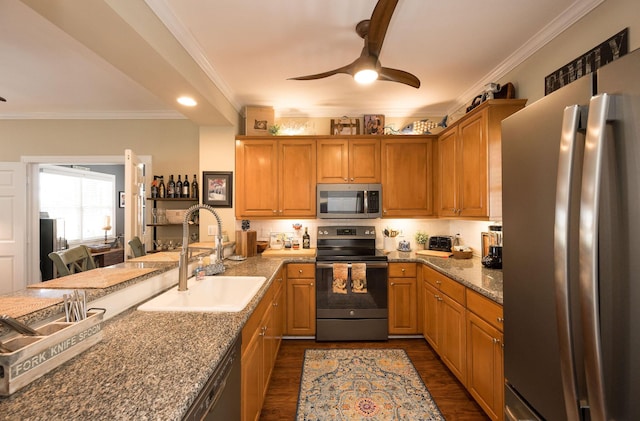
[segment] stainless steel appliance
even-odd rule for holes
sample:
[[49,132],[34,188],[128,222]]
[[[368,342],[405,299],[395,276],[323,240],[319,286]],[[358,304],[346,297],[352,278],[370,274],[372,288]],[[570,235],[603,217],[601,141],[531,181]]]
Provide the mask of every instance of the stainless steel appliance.
[[183,419],[185,421],[208,421],[220,420],[239,421],[241,418],[241,405],[240,401],[241,393],[241,353],[240,349],[241,341],[238,337],[224,356],[216,369],[192,405]]
[[482,260],[483,266],[495,269],[502,269],[502,249],[503,245],[502,238],[502,226],[498,225],[491,225],[489,228],[488,238],[489,242],[487,249],[487,253],[483,255]]
[[452,245],[453,240],[451,236],[431,236],[428,240],[428,250],[445,251],[451,251]]
[[380,218],[382,215],[381,209],[382,205],[381,196],[381,184],[332,184],[322,183],[317,185],[317,217],[327,219],[353,219]]
[[387,292],[388,264],[386,255],[375,249],[376,232],[374,226],[322,226],[318,228],[317,241],[316,274],[316,341],[364,340],[388,340],[388,311]]
[[505,419],[588,420],[640,420],[640,297],[640,260],[637,256],[640,242],[640,50],[613,61],[593,74],[579,79],[504,120],[502,124],[503,180],[503,225],[509,234],[504,239],[503,262],[504,292]]

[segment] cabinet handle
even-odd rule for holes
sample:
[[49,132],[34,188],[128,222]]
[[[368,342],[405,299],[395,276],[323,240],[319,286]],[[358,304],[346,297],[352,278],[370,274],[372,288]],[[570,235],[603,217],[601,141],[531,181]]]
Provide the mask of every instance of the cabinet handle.
[[492,342],[495,344],[498,344],[500,342],[499,339],[495,338],[492,338]]
[[438,280],[437,282],[436,280],[436,284],[439,285],[442,283],[442,282]]
[[502,317],[497,317],[497,321],[500,323],[503,323],[504,322],[504,318]]
[[390,285],[393,286],[396,284],[393,282],[391,282]]

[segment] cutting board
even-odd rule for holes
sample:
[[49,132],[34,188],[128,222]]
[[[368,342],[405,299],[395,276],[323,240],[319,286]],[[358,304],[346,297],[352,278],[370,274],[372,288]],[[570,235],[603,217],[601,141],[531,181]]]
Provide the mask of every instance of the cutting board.
[[106,267],[73,274],[58,278],[49,281],[28,285],[28,288],[61,289],[100,289],[109,287],[135,278],[157,270],[154,268],[126,268]]
[[436,257],[440,257],[447,258],[453,255],[452,254],[451,252],[440,251],[432,250],[419,250],[414,253],[417,255],[423,255]]
[[246,257],[251,257],[257,255],[257,248],[256,244],[257,236],[257,232],[250,230],[248,231],[236,231],[236,254]]
[[280,249],[278,250],[270,248],[262,252],[262,256],[267,257],[308,257],[312,258],[316,256],[316,248],[304,249],[299,249],[295,250],[291,249]]

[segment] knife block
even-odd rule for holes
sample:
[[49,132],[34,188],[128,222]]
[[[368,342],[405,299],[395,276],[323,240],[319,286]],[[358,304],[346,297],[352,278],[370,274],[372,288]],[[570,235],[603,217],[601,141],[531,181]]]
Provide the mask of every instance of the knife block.
[[247,257],[251,257],[257,255],[257,232],[250,230],[248,231],[236,231],[236,254]]

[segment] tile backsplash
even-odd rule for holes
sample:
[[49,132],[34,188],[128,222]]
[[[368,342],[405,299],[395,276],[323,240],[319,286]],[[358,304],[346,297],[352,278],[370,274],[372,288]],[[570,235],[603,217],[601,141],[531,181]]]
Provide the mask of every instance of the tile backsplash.
[[[293,225],[297,223],[302,224],[301,236],[304,231],[304,227],[308,227],[311,238],[311,247],[316,248],[317,233],[318,226],[339,225],[375,226],[377,234],[376,241],[376,248],[383,249],[383,230],[386,228],[401,231],[396,240],[403,238],[411,243],[411,247],[415,248],[415,232],[420,231],[426,232],[429,236],[438,235],[453,235],[460,234],[460,244],[470,246],[476,255],[480,256],[481,242],[481,232],[486,232],[488,228],[493,222],[487,221],[446,220],[434,219],[375,219],[371,220],[353,219],[277,219],[272,220],[250,220],[250,229],[256,231],[258,240],[268,241],[271,232],[295,232]],[[234,233],[229,236],[235,236],[235,230],[241,230],[241,221],[236,219]]]

